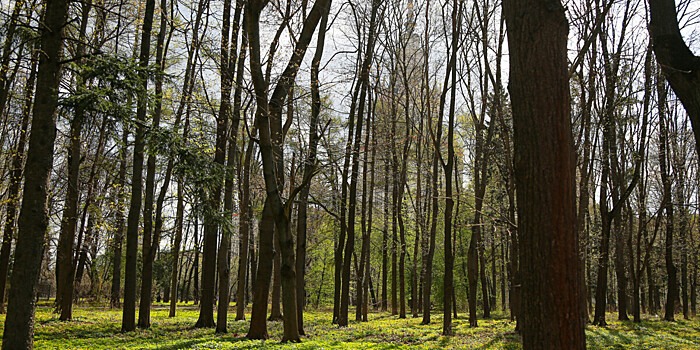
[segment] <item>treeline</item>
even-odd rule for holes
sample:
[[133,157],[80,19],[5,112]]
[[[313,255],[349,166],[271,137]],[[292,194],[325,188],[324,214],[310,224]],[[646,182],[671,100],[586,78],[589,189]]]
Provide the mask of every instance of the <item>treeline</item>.
[[333,309],[333,322],[343,327],[375,310],[432,323],[431,314],[442,313],[443,335],[453,335],[452,318],[467,313],[471,327],[496,312],[508,313],[523,335],[524,347],[584,348],[584,324],[606,325],[606,312],[615,311],[620,320],[642,321],[642,315],[689,318],[696,315],[700,218],[698,214],[699,60],[684,43],[678,23],[696,24],[693,1],[676,5],[673,0],[581,0],[562,5],[556,1],[397,1],[140,0],[22,0],[2,4],[0,83],[0,217],[3,221],[0,255],[0,311],[8,302],[3,348],[32,348],[34,306],[38,297],[53,298],[60,321],[70,320],[75,303],[103,303],[123,310],[122,332],[150,327],[153,302],[169,303],[171,317],[176,315],[178,301],[199,304],[200,317],[194,326],[226,331],[230,302],[235,302],[235,320],[250,318],[249,339],[266,339],[268,320],[283,320],[283,341],[299,342],[304,332],[304,310],[310,306]]

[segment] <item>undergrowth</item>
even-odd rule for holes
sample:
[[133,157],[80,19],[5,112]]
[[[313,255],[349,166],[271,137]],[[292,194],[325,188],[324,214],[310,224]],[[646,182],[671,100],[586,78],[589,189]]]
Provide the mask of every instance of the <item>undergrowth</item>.
[[[120,333],[121,310],[92,306],[79,306],[74,309],[73,321],[61,322],[48,304],[42,304],[37,308],[35,330],[35,349],[273,349],[503,349],[521,349],[520,337],[514,330],[515,324],[504,315],[497,314],[491,320],[480,319],[478,328],[470,328],[465,313],[453,321],[454,337],[441,336],[442,316],[435,311],[430,325],[420,325],[421,318],[399,319],[386,313],[370,313],[368,322],[352,322],[344,329],[331,324],[332,312],[308,310],[305,314],[305,332],[302,343],[294,344],[281,344],[282,322],[268,322],[269,341],[253,341],[245,339],[249,321],[234,321],[234,307],[230,312],[227,334],[215,334],[213,329],[193,329],[198,316],[198,309],[193,305],[180,305],[176,317],[169,319],[167,305],[154,305],[151,316],[152,324],[151,329]],[[696,320],[681,320],[674,322],[665,322],[650,316],[639,324],[628,322],[611,321],[607,327],[588,326],[586,331],[588,349],[700,349],[700,322]],[[613,320],[615,315],[609,314],[609,320]],[[4,328],[4,314],[0,318]]]

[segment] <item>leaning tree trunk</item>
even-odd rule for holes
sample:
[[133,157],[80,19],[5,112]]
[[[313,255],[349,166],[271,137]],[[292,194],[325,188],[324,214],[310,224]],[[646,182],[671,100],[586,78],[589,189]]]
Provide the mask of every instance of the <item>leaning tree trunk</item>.
[[700,59],[692,53],[684,41],[679,28],[675,4],[675,0],[647,0],[649,7],[650,21],[648,27],[656,59],[671,87],[684,106],[689,116],[694,133],[696,144],[696,151],[700,152],[700,68]]
[[[325,42],[325,37],[328,20],[328,11],[330,8],[330,3],[328,7],[324,12],[320,24],[317,40],[316,50],[311,65],[311,88],[312,106],[309,130],[309,145],[303,171],[303,178],[310,176],[314,170],[316,163],[316,158],[318,145],[321,136],[318,129],[320,117],[321,103],[319,88],[320,83],[319,78],[319,70]],[[305,281],[304,281],[306,266],[307,218],[308,200],[310,189],[310,185],[305,185],[299,193],[299,199],[297,217],[297,232],[296,251],[297,259],[296,263],[297,281],[297,314],[299,331],[301,335],[305,334],[303,326],[303,314],[306,298]]]
[[[246,4],[246,13],[245,17],[250,48],[250,70],[257,102],[256,119],[259,129],[264,181],[267,194],[266,202],[274,224],[281,252],[283,299],[283,325],[284,329],[282,341],[300,342],[297,318],[295,258],[294,253],[294,244],[289,227],[289,220],[292,202],[299,189],[296,187],[285,204],[281,198],[281,190],[278,185],[275,170],[277,164],[274,153],[273,137],[271,133],[271,119],[281,119],[282,107],[292,85],[316,27],[324,11],[329,4],[329,0],[320,0],[315,3],[305,19],[292,55],[275,88],[269,101],[267,99],[268,85],[263,75],[261,61],[259,27],[260,15],[267,2],[251,1]],[[267,337],[265,326],[262,333],[254,333],[251,319],[251,329],[247,337]],[[256,302],[266,304],[258,307],[264,312],[267,307],[267,294],[263,300],[256,294]],[[258,283],[262,280],[260,272],[258,272]],[[259,289],[262,295],[268,291]],[[302,181],[307,182],[310,178]]]
[[2,348],[7,349],[33,349],[34,312],[36,307],[36,290],[44,249],[44,241],[49,222],[48,201],[50,173],[53,165],[53,151],[56,134],[56,126],[55,113],[58,102],[63,34],[68,12],[68,2],[64,0],[55,0],[46,3],[45,14],[41,23],[40,34],[41,49],[37,77],[37,85],[33,110],[32,126],[25,168],[23,199],[18,222],[18,236],[15,252],[15,258],[9,293],[7,315],[5,321]]
[[[567,56],[567,40],[568,26],[564,8],[559,1],[521,1],[507,0],[502,3],[508,31],[508,41],[511,58],[509,90],[512,98],[515,155],[515,176],[518,200],[518,229],[521,233],[520,248],[522,283],[522,307],[521,311],[523,348],[585,349],[584,322],[580,316],[581,272],[576,236],[575,175],[575,162],[570,114],[570,99]],[[541,84],[531,84],[537,80]]]
[[357,203],[356,199],[357,195],[357,180],[359,173],[359,163],[361,138],[364,112],[369,86],[369,72],[374,52],[374,45],[375,23],[379,4],[374,0],[372,5],[369,34],[364,58],[359,78],[360,90],[356,115],[357,121],[355,128],[351,167],[350,178],[347,231],[347,238],[343,257],[342,286],[341,290],[340,307],[338,318],[338,325],[344,327],[348,325],[348,311],[350,298],[349,294],[351,261],[354,252],[355,238],[355,215]]

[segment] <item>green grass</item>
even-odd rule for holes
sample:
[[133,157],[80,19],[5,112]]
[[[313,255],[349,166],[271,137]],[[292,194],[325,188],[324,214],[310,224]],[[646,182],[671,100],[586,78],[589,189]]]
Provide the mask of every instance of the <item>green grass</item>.
[[[152,327],[147,330],[140,330],[124,334],[120,332],[121,311],[92,306],[75,307],[73,320],[69,322],[60,322],[49,306],[44,304],[37,309],[35,332],[35,349],[271,349],[450,349],[520,349],[520,336],[513,332],[514,324],[500,314],[489,320],[479,320],[479,328],[470,328],[466,317],[454,320],[455,337],[441,337],[441,315],[434,315],[432,325],[420,325],[421,318],[400,319],[385,313],[372,313],[368,323],[351,322],[349,327],[341,329],[331,324],[331,313],[327,311],[309,311],[305,313],[305,327],[307,334],[299,344],[281,344],[282,326],[281,322],[268,322],[270,341],[251,341],[244,338],[248,328],[248,321],[233,321],[233,310],[228,323],[229,334],[216,335],[213,329],[196,329],[192,327],[197,319],[198,311],[194,306],[180,306],[177,317],[169,319],[166,305],[156,305],[152,313]],[[652,318],[640,323],[611,321],[607,328],[589,326],[586,331],[589,349],[700,349],[700,321],[696,320],[671,323]],[[609,314],[609,320],[613,320],[615,315]],[[4,328],[4,314],[0,319]]]

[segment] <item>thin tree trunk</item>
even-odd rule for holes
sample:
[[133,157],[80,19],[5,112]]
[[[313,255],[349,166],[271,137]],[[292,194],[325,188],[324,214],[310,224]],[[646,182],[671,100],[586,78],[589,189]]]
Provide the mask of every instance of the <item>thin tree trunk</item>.
[[[68,165],[67,186],[63,215],[61,222],[61,228],[57,250],[57,260],[56,264],[57,286],[56,305],[57,311],[61,310],[59,320],[64,321],[72,319],[72,308],[74,288],[73,249],[78,213],[78,205],[80,193],[81,135],[85,117],[85,110],[86,106],[79,104],[75,108],[70,124],[70,138],[67,161]],[[87,23],[92,5],[92,1],[88,0],[82,3],[80,26],[76,54],[78,58],[85,55]],[[76,83],[80,88],[87,89],[87,82],[80,76]]]
[[[328,25],[328,10],[323,13],[319,27],[315,52],[312,61],[310,74],[311,78],[310,86],[312,102],[311,106],[312,108],[309,129],[309,144],[302,177],[305,178],[311,175],[315,167],[318,144],[321,136],[318,129],[320,120],[321,102],[319,87],[320,83],[319,78],[319,72],[325,41],[326,28]],[[299,193],[299,200],[297,212],[296,270],[297,274],[297,312],[299,332],[301,336],[305,334],[303,319],[303,312],[305,307],[307,295],[305,285],[306,263],[307,235],[307,220],[308,200],[310,189],[310,185],[305,185]]]
[[663,199],[665,214],[665,245],[664,254],[668,283],[665,307],[664,321],[674,321],[675,304],[678,297],[677,272],[673,259],[674,218],[674,214],[671,189],[671,181],[669,173],[669,169],[670,157],[668,149],[669,141],[669,125],[670,117],[666,108],[666,104],[667,92],[664,80],[659,78],[657,82],[657,91],[659,95],[659,99],[658,103],[659,109],[659,160],[661,177],[663,189]]
[[143,168],[145,141],[145,125],[147,110],[147,99],[148,75],[146,68],[149,64],[151,37],[155,0],[147,0],[143,20],[139,61],[139,66],[144,69],[139,72],[141,86],[143,90],[137,97],[136,129],[135,140],[131,192],[131,200],[127,222],[126,243],[126,256],[123,311],[122,320],[122,332],[134,331],[135,327],[135,317],[137,265],[138,237],[140,213],[141,211]]
[[443,166],[445,177],[445,196],[446,198],[444,220],[444,249],[445,275],[443,281],[444,304],[442,335],[449,336],[454,335],[454,331],[452,328],[452,309],[454,293],[453,272],[454,262],[453,239],[453,208],[454,206],[452,177],[454,169],[454,160],[455,156],[454,145],[454,141],[457,77],[456,71],[457,67],[457,54],[461,32],[462,1],[455,0],[452,12],[452,25],[451,56],[449,65],[451,65],[451,88],[450,105],[448,113],[448,118],[447,145],[448,153],[446,161],[443,158]]
[[23,107],[19,138],[15,147],[12,159],[7,202],[2,245],[0,249],[0,313],[5,313],[5,298],[11,251],[12,241],[16,233],[17,210],[20,203],[20,193],[22,181],[22,175],[28,132],[29,121],[32,113],[32,104],[36,78],[36,72],[38,57],[35,56],[32,60],[32,64],[29,77],[25,86],[24,94],[25,100]]

